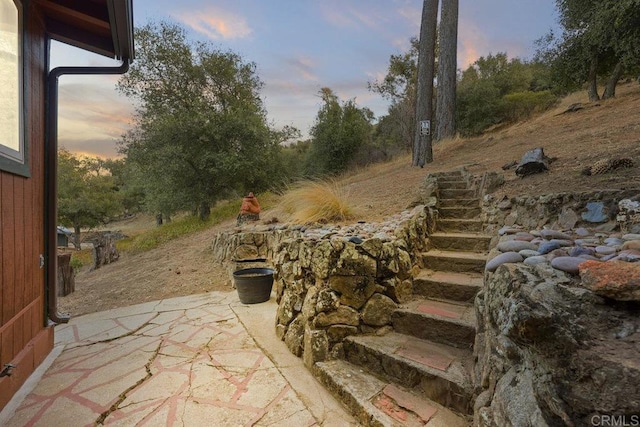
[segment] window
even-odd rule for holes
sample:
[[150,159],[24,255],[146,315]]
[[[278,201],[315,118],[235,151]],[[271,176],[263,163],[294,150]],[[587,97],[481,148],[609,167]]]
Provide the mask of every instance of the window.
[[23,70],[22,3],[18,0],[0,0],[0,170],[4,170],[25,176],[29,175],[26,151],[24,123],[24,99]]

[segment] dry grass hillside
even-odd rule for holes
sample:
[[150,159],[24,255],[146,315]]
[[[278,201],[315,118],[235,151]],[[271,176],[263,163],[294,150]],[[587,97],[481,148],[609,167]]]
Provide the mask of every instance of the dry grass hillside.
[[[420,184],[426,174],[466,166],[472,173],[481,174],[487,171],[502,171],[501,166],[513,160],[519,160],[527,150],[543,146],[546,155],[555,159],[547,173],[530,176],[523,179],[516,177],[513,169],[504,172],[506,183],[498,192],[510,195],[620,188],[637,188],[640,194],[640,86],[636,82],[620,85],[616,99],[589,104],[585,92],[565,98],[555,109],[533,119],[471,139],[455,139],[442,142],[434,146],[434,162],[422,168],[410,167],[411,159],[406,157],[351,173],[341,180],[357,213],[357,220],[378,221],[403,210],[418,198]],[[226,268],[212,263],[209,247],[214,233],[234,226],[234,222],[227,222],[212,229],[176,240],[142,254],[124,256],[117,262],[92,272],[83,271],[78,275],[74,294],[59,299],[60,311],[76,315],[170,297],[215,290],[229,290]],[[635,161],[635,167],[601,175],[581,176],[582,169],[601,159],[629,157]],[[568,106],[580,102],[584,108],[571,113],[565,113]],[[261,215],[266,219],[279,215],[277,210]],[[150,218],[146,225],[153,226]]]

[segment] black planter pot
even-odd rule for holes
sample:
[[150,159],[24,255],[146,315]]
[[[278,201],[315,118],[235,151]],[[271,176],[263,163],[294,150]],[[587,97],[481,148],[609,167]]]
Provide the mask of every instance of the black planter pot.
[[269,268],[248,268],[235,271],[233,274],[234,281],[240,301],[245,304],[251,304],[264,302],[269,300],[272,288],[274,270]]

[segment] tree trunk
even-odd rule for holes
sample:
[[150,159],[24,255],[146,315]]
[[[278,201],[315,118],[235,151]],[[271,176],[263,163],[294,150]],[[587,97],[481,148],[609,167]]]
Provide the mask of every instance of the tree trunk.
[[413,166],[423,167],[425,163],[433,162],[432,143],[432,137],[431,132],[423,131],[423,126],[430,126],[432,121],[433,99],[433,83],[435,63],[435,51],[437,22],[438,0],[424,0],[423,6],[420,37],[418,68],[416,111],[416,122],[415,139],[413,153]]
[[74,229],[73,242],[72,242],[76,250],[79,251],[81,250],[81,231],[80,226],[74,225]]
[[208,219],[211,210],[210,207],[209,203],[205,202],[200,203],[199,212],[199,218],[204,221],[204,220]]
[[545,155],[542,146],[528,151],[524,154],[520,162],[515,171],[516,175],[522,177],[543,172],[548,170],[548,159]]
[[119,259],[119,254],[115,245],[115,241],[113,235],[109,233],[105,233],[103,234],[99,234],[93,242],[93,270],[97,269],[104,265],[112,263]]
[[624,70],[622,63],[618,62],[607,83],[602,99],[609,99],[615,97],[615,92],[617,84],[621,77]]
[[593,53],[592,57],[589,70],[588,81],[588,91],[589,101],[593,101],[592,102],[600,100],[598,93],[597,82],[597,69],[598,61],[597,54]]
[[440,140],[453,137],[455,133],[456,85],[457,81],[457,50],[458,28],[458,13],[459,7],[458,0],[442,0],[438,42],[439,46],[438,69],[437,79],[438,83],[436,98],[436,122],[435,139]]
[[71,259],[71,253],[61,254],[57,256],[58,260],[57,265],[58,270],[57,273],[57,281],[58,285],[57,290],[57,296],[66,296],[75,291],[75,271],[70,263]]
[[156,215],[156,226],[159,227],[163,225],[163,215],[161,213]]

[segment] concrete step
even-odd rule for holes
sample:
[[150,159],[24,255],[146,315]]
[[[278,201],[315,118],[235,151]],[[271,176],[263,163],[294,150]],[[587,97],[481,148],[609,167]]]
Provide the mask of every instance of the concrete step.
[[438,197],[443,198],[450,199],[454,199],[463,198],[461,199],[476,198],[476,190],[466,189],[438,189]]
[[438,183],[438,189],[442,190],[445,189],[467,189],[468,187],[468,183],[464,180],[440,180],[439,178]]
[[480,207],[480,202],[478,198],[473,197],[471,198],[438,198],[438,207]]
[[466,207],[455,206],[457,207],[438,207],[439,214],[439,218],[444,219],[476,219],[480,217],[481,211],[480,206]]
[[440,300],[447,300],[467,303],[472,304],[478,291],[483,287],[483,275],[479,273],[460,273],[426,270],[422,270],[413,281],[413,293],[429,299]]
[[464,273],[483,273],[485,269],[486,259],[486,255],[481,253],[456,251],[451,251],[432,250],[422,253],[422,260],[426,268],[441,271],[446,271]]
[[412,336],[395,333],[389,333],[382,336],[354,336],[347,338],[344,342],[345,360],[355,365],[366,368],[366,370],[400,385],[422,396],[462,414],[472,414],[472,383],[471,379],[473,359],[472,351],[459,349],[418,339]]
[[444,233],[438,232],[429,235],[429,242],[432,247],[436,249],[451,251],[488,252],[491,240],[491,236],[487,235],[472,233]]
[[437,301],[424,298],[420,298],[405,304],[392,313],[392,325],[395,332],[414,336],[418,338],[462,349],[471,349],[475,339],[475,313],[473,305],[453,302]]
[[453,427],[465,427],[469,425],[469,420],[430,400],[394,384],[380,379],[367,372],[361,368],[343,360],[334,360],[326,362],[318,362],[314,367],[314,373],[321,383],[331,391],[334,396],[345,404],[362,426],[389,427],[421,426],[432,427],[448,426]]
[[483,231],[483,224],[481,220],[477,219],[448,219],[439,219],[437,222],[437,228],[441,231],[458,233],[479,232]]

